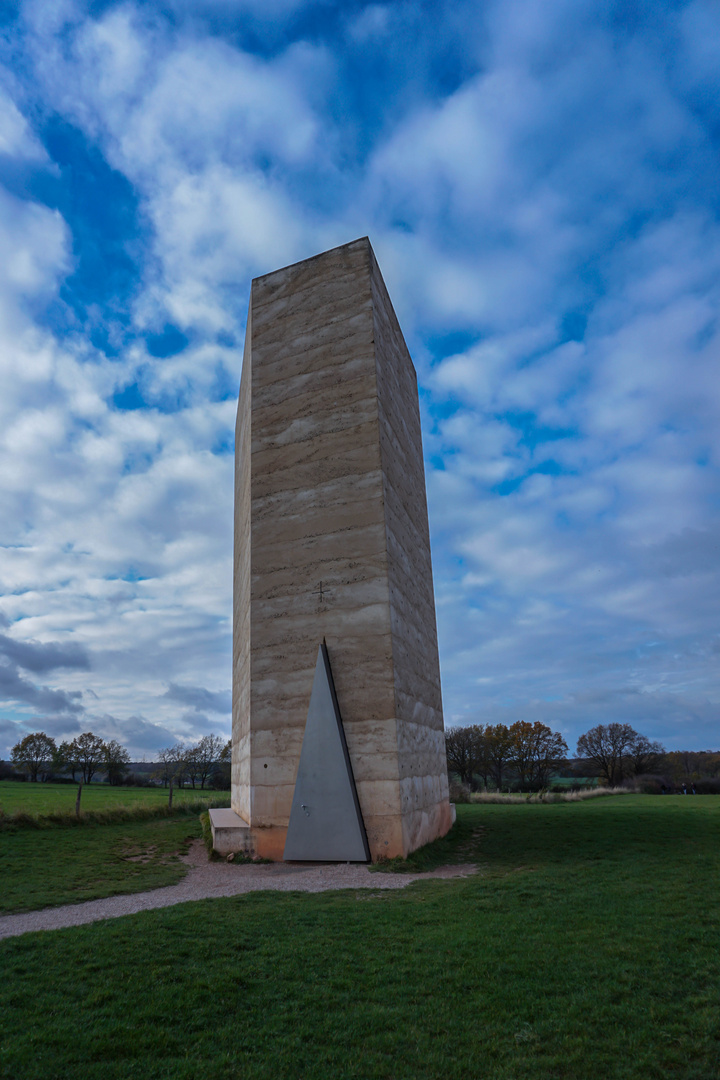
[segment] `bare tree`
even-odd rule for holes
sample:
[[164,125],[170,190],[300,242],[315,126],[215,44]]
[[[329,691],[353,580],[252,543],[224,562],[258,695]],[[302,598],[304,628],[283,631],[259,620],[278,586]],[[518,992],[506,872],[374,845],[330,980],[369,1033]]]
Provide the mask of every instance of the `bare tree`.
[[47,773],[52,765],[53,757],[57,750],[54,739],[42,732],[27,735],[11,749],[11,759],[14,766],[27,773],[33,782],[37,782],[39,774]]
[[471,726],[466,727],[453,727],[446,730],[445,735],[446,754],[448,770],[458,775],[461,782],[471,785],[477,758],[477,729]]
[[183,761],[184,765],[184,775],[190,782],[193,789],[196,787],[196,782],[200,777],[198,750],[197,746],[190,746],[185,749]]
[[509,729],[505,724],[487,725],[485,732],[489,770],[498,790],[502,790],[503,780],[512,758],[512,737]]
[[156,774],[162,779],[163,783],[168,785],[169,791],[168,805],[172,807],[173,795],[173,787],[177,784],[181,784],[187,768],[187,748],[182,742],[166,748],[159,751],[158,756],[161,766]]
[[215,766],[221,759],[224,747],[223,740],[216,735],[210,734],[200,739],[194,750],[196,766],[202,790],[204,788]]
[[615,786],[622,781],[626,765],[626,759],[630,747],[638,737],[638,733],[628,724],[612,723],[607,725],[598,725],[579,737],[577,747],[577,755],[589,761],[610,786]]
[[90,783],[94,774],[103,762],[105,751],[105,745],[102,739],[90,732],[87,732],[79,736],[69,744],[68,753],[68,760],[74,765],[73,776],[76,767],[81,773],[77,794],[75,809],[76,816],[80,817],[80,807],[83,787],[83,783]]
[[567,760],[569,749],[567,744],[561,734],[553,731],[541,724],[540,727],[546,729],[539,734],[536,745],[536,769],[535,778],[542,786],[546,786],[552,774],[557,772],[564,765]]
[[474,775],[481,777],[484,789],[488,788],[491,775],[491,764],[489,754],[489,739],[488,734],[491,727],[484,725],[474,725],[473,730],[475,737],[475,759],[473,765],[473,771]]
[[180,743],[160,750],[157,754],[157,759],[160,764],[158,769],[153,772],[153,778],[160,780],[164,786],[168,786],[171,778],[175,783],[179,774],[185,770],[185,762],[186,748],[184,744]]
[[626,755],[626,770],[630,775],[639,776],[644,774],[658,771],[662,764],[665,749],[659,741],[652,741],[643,735],[637,735],[629,746]]
[[216,764],[211,774],[211,784],[215,789],[229,790],[231,786],[232,756],[232,740],[228,740],[223,746],[218,756]]

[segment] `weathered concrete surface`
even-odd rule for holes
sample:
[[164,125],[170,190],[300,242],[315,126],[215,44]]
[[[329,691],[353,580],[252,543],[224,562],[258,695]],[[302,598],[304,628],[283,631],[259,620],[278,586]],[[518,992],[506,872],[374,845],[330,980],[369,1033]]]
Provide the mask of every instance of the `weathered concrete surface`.
[[231,809],[223,808],[209,809],[209,814],[214,850],[219,854],[224,855],[241,852],[250,855],[255,855],[252,831],[248,823]]
[[404,855],[448,830],[451,820],[444,750],[441,696],[417,387],[414,369],[367,237],[253,281],[236,431],[236,480],[233,699],[233,808],[251,827],[257,853],[274,859],[282,857],[319,642],[326,640],[347,742],[372,857]]

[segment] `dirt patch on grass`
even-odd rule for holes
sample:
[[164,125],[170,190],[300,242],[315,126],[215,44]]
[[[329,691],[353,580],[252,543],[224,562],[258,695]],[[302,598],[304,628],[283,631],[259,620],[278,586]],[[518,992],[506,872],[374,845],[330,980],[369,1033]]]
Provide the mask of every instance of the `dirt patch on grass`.
[[[118,853],[120,858],[124,861],[141,864],[147,864],[157,860],[158,856],[158,846],[154,844],[148,845],[139,845],[128,840],[121,843]],[[168,860],[169,855],[162,855],[159,861],[164,862]]]

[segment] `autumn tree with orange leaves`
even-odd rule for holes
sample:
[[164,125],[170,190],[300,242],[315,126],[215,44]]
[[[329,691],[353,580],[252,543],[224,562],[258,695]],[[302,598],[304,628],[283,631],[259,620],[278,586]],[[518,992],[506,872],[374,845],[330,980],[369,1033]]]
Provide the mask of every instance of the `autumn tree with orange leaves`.
[[560,768],[568,753],[568,746],[560,734],[551,730],[548,726],[538,721],[532,724],[526,721],[518,721],[509,728],[510,742],[510,763],[516,774],[522,788],[531,787],[546,787],[552,774]]
[[522,788],[546,786],[552,773],[560,767],[567,756],[568,747],[561,735],[540,722],[519,721],[510,726],[500,724],[449,728],[446,732],[446,748],[448,769],[471,787],[476,787],[475,778],[480,777],[486,788],[490,779],[499,791],[512,779],[519,781]]

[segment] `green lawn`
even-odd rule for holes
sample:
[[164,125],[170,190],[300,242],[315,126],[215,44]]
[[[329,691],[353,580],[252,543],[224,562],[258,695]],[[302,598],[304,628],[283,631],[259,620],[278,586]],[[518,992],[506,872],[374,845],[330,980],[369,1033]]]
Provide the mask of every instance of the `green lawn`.
[[[7,815],[19,812],[41,815],[66,811],[74,813],[78,785],[8,781],[0,781],[0,811]],[[141,804],[151,806],[168,803],[168,789],[152,787],[115,787],[102,783],[92,783],[83,787],[81,806],[82,810],[102,810],[119,806],[135,807]],[[200,798],[215,799],[222,798],[223,792],[184,788],[173,790],[173,802]],[[227,798],[229,805],[229,792]]]
[[0,942],[0,1076],[17,1080],[137,1078],[277,1080],[595,1080],[718,1080],[720,1068],[720,798],[625,796],[581,803],[460,806],[456,834],[444,847],[450,859],[474,858],[483,868],[479,876],[456,882],[423,882],[391,894],[369,891],[311,895],[270,893],[195,903],[67,930]]
[[72,826],[46,829],[19,829],[0,833],[0,913],[26,911],[124,893],[131,893],[177,883],[187,873],[187,868],[176,856],[186,850],[188,841],[202,834],[197,814],[180,814],[172,817],[104,825],[89,825],[81,829]]

